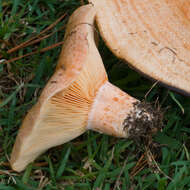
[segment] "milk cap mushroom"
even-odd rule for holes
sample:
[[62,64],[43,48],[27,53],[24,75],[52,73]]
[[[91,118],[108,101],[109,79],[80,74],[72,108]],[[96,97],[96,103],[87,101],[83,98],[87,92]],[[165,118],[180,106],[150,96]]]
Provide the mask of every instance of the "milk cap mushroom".
[[[69,20],[65,36],[65,42],[63,46],[57,67],[55,73],[51,78],[44,89],[38,101],[27,114],[19,131],[12,153],[10,162],[13,169],[20,172],[31,162],[38,156],[49,148],[62,144],[71,140],[80,135],[89,129],[118,137],[129,137],[135,135],[146,134],[148,130],[151,131],[160,120],[155,111],[150,107],[125,93],[115,86],[108,82],[108,78],[103,64],[95,43],[94,36],[94,25],[93,27],[95,13],[94,8],[90,5],[86,5],[81,7],[75,11]],[[138,121],[138,125],[134,124]]]
[[152,0],[89,0],[93,5],[97,11],[96,18],[98,27],[101,34],[107,45],[115,55],[129,63],[129,65],[145,75],[156,80],[170,88],[188,95],[190,94],[190,25],[190,1],[186,0],[158,0],[160,1]]

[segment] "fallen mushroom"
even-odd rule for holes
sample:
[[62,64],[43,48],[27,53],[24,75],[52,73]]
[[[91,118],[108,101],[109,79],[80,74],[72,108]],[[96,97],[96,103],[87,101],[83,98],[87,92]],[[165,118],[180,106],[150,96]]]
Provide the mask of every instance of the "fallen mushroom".
[[103,38],[108,46],[116,56],[127,61],[132,67],[151,78],[152,78],[160,82],[173,89],[186,94],[190,94],[190,25],[190,1],[184,0],[161,0],[157,1],[153,0],[100,0],[89,0],[93,5],[97,12],[96,18],[98,27]]
[[77,137],[89,129],[104,133],[118,137],[130,137],[134,135],[142,135],[153,132],[160,124],[160,119],[157,113],[148,105],[139,101],[125,93],[115,86],[108,82],[107,74],[96,46],[94,38],[94,25],[93,27],[95,13],[94,9],[91,5],[87,5],[76,10],[71,17],[68,24],[65,36],[65,40],[55,73],[48,82],[35,106],[29,111],[24,120],[18,134],[12,153],[10,162],[13,169],[17,171],[21,171],[38,156],[49,148],[65,143]]

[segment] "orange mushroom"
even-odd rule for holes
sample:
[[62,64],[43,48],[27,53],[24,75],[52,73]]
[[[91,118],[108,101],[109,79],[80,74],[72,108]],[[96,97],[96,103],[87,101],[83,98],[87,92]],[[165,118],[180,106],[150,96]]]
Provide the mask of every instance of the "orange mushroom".
[[[153,109],[125,93],[115,86],[108,82],[107,74],[96,46],[94,38],[94,24],[95,10],[91,5],[81,7],[74,12],[69,21],[65,36],[65,40],[55,73],[51,78],[44,89],[38,101],[28,113],[25,118],[19,131],[10,160],[12,168],[17,171],[21,171],[38,156],[49,148],[65,143],[77,137],[89,129],[104,133],[118,137],[129,137],[135,135],[140,135],[145,134],[156,126],[160,120]],[[139,125],[135,125],[137,121]]]
[[96,18],[98,27],[103,38],[108,46],[116,56],[127,61],[134,68],[144,74],[162,83],[171,88],[190,95],[190,25],[190,1],[184,0],[158,0],[160,1],[152,0],[88,0],[92,3],[96,10]]

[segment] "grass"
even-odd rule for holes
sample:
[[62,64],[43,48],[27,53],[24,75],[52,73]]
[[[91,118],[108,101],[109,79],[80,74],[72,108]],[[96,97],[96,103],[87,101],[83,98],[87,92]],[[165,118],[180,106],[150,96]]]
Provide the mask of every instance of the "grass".
[[[4,59],[9,60],[33,52],[34,54],[12,62],[0,64],[0,190],[63,190],[112,190],[186,190],[190,189],[190,155],[189,151],[190,133],[189,123],[190,117],[190,102],[189,98],[183,96],[156,85],[146,97],[146,101],[154,102],[158,101],[164,112],[163,130],[154,137],[154,144],[157,146],[156,151],[147,149],[147,147],[126,139],[120,139],[92,132],[88,132],[76,139],[61,146],[51,149],[37,159],[34,163],[30,164],[24,172],[18,173],[12,171],[8,163],[11,151],[20,125],[27,111],[36,101],[42,89],[53,72],[56,65],[61,48],[61,46],[50,49],[53,44],[62,43],[64,32],[64,27],[68,20],[70,14],[84,2],[77,0],[0,0],[0,61]],[[102,41],[99,48],[109,76],[110,81],[128,93],[141,100],[145,99],[145,95],[151,88],[153,83],[141,76],[119,60],[107,49]],[[44,39],[34,44],[21,48],[14,52],[8,53],[9,50],[30,39],[38,35],[37,39]],[[64,14],[67,14],[60,22],[41,35],[38,34],[53,23]],[[45,47],[50,47],[47,52]],[[44,38],[47,34],[48,38]]]

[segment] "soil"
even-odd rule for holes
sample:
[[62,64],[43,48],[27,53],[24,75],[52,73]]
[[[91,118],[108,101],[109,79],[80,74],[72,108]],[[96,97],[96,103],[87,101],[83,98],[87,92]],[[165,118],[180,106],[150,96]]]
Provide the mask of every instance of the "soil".
[[149,143],[150,139],[152,139],[152,136],[156,134],[157,132],[161,130],[162,126],[163,117],[163,113],[158,106],[158,108],[157,108],[152,105],[152,104],[145,102],[134,103],[134,109],[123,122],[124,128],[129,136],[127,137],[136,141],[142,141],[146,144]]

